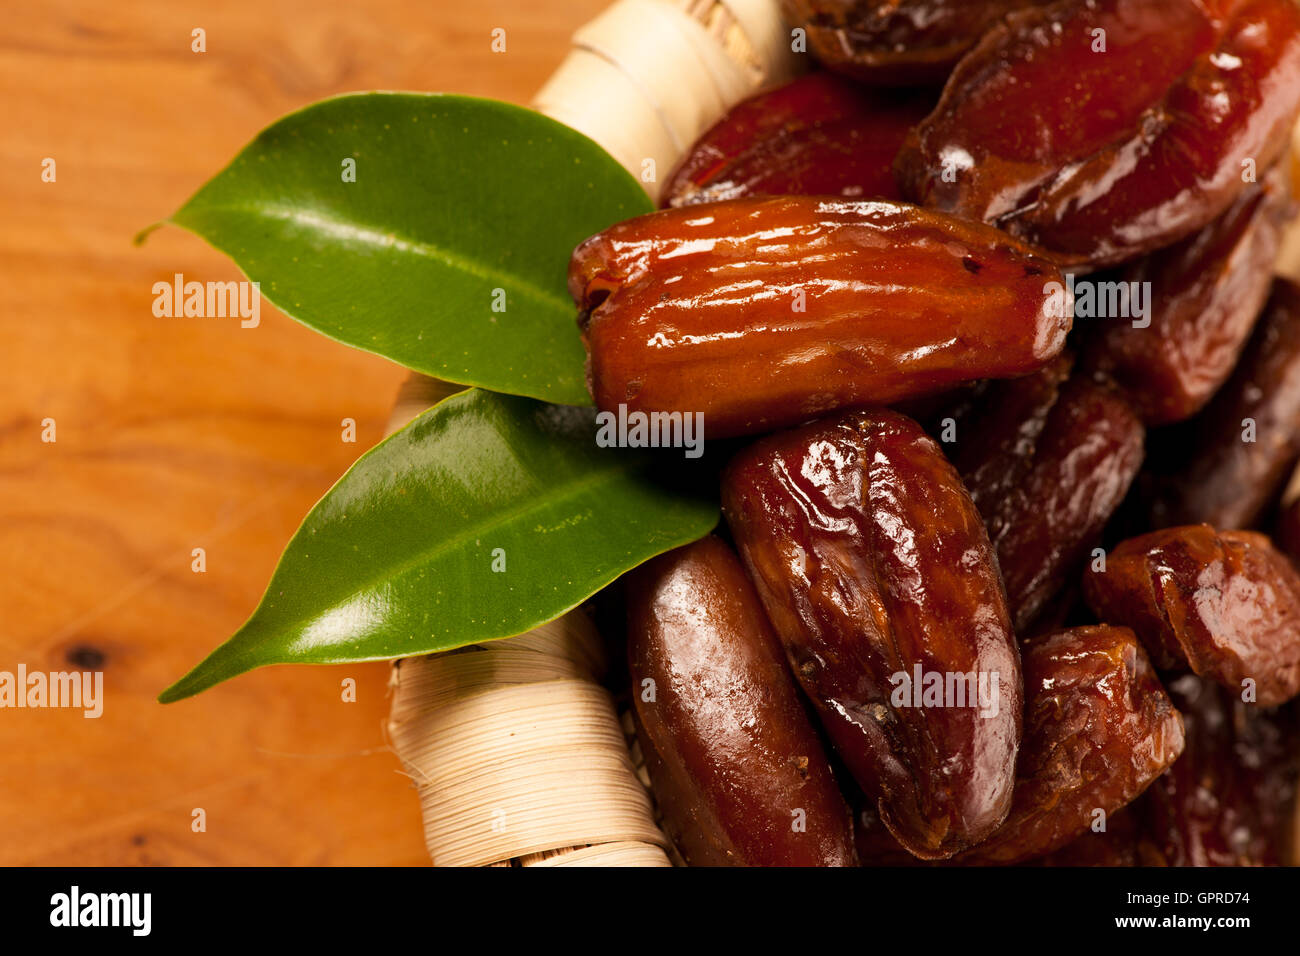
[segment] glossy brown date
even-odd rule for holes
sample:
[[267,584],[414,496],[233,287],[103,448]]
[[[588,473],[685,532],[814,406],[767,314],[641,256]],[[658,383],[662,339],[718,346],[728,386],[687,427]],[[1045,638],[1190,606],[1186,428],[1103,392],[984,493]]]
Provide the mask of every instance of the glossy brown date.
[[1152,508],[1152,522],[1158,527],[1205,522],[1216,527],[1252,528],[1275,500],[1300,455],[1300,288],[1288,280],[1275,280],[1269,300],[1232,376],[1198,418],[1189,421],[1179,436],[1196,449],[1190,460],[1165,482]]
[[1183,715],[1186,728],[1186,747],[1183,756],[1161,776],[1133,807],[1144,817],[1144,840],[1152,844],[1161,863],[1172,866],[1292,865],[1289,846],[1292,810],[1296,797],[1297,750],[1295,743],[1299,729],[1294,710],[1269,711],[1242,702],[1229,691],[1189,674],[1168,683],[1169,695]]
[[666,182],[660,205],[674,207],[751,196],[794,195],[839,195],[848,198],[901,199],[893,171],[893,161],[909,130],[929,112],[935,97],[929,93],[872,92],[828,73],[812,73],[740,103],[696,142]]
[[1293,212],[1287,162],[1279,163],[1265,182],[1249,186],[1224,215],[1187,239],[1135,262],[1118,278],[1132,289],[1146,283],[1151,311],[1148,324],[1113,317],[1093,336],[1085,356],[1087,367],[1111,377],[1127,390],[1130,402],[1147,424],[1163,424],[1185,420],[1201,410],[1231,373],[1269,293],[1284,220]]
[[893,411],[855,412],[766,438],[735,456],[723,476],[723,506],[730,528],[799,681],[813,703],[839,755],[871,800],[885,826],[914,856],[942,859],[979,842],[999,824],[1009,808],[1021,719],[1019,658],[993,553],[980,518],[954,469],[915,422]]
[[788,23],[806,30],[809,50],[826,67],[868,84],[899,85],[942,82],[957,61],[998,18],[1013,10],[1035,4],[1031,0],[812,0],[782,0],[783,12]]
[[1098,820],[1098,809],[1108,817],[1140,795],[1183,752],[1184,725],[1133,632],[1123,627],[1078,627],[1039,639],[1025,649],[1024,668],[1026,709],[1024,739],[1018,764],[1013,806],[1004,824],[984,843],[958,858],[962,864],[1013,864],[1044,855],[1068,844]]
[[1067,379],[1071,361],[1063,356],[1033,376],[994,384],[977,410],[955,425],[955,442],[945,447],[985,521],[998,558],[1017,632],[1024,634],[1082,564],[1137,474],[1144,456],[1144,428],[1124,399],[1114,390],[1080,375]]
[[889,403],[936,393],[979,378],[1011,377],[1033,371],[1061,351],[1073,312],[1059,293],[1063,279],[1057,269],[999,231],[899,204],[807,197],[731,200],[662,211],[617,224],[579,245],[570,264],[569,282],[588,354],[588,388],[602,411],[701,412],[710,437],[752,433],[795,424],[840,408]]
[[1261,175],[1284,151],[1300,100],[1300,9],[1290,0],[1065,0],[1011,14],[992,28],[955,69],[934,112],[911,134],[895,165],[905,196],[929,207],[996,224],[1067,263],[1094,268],[1121,263],[1190,235],[1224,212],[1244,187],[1245,160]]
[[1272,707],[1300,694],[1300,574],[1264,535],[1242,531],[1216,531],[1206,524],[1160,530],[1124,541],[1107,555],[1104,572],[1089,568],[1084,579],[1085,600],[1100,619],[1134,629],[1161,670],[1190,670],[1239,694],[1252,685],[1259,705]]
[[824,750],[799,697],[780,644],[737,557],[723,541],[712,536],[659,557],[633,572],[628,581],[629,663],[638,736],[667,831],[689,865],[843,866],[856,864],[850,811],[837,787]]

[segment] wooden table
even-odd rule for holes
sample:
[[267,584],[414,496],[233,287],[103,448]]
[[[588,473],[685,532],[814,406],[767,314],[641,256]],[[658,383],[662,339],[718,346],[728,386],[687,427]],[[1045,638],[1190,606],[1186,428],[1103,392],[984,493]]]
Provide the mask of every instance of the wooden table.
[[[605,6],[605,0],[477,0],[472,4],[403,0],[326,4],[313,0],[143,0],[114,4],[46,0],[9,6],[0,29],[0,97],[4,118],[0,213],[0,670],[56,671],[99,665],[104,673],[106,707],[97,721],[68,710],[0,710],[0,864],[426,864],[416,796],[383,738],[388,666],[278,667],[255,672],[166,708],[154,696],[242,623],[257,602],[282,549],[308,508],[364,449],[378,440],[403,371],[382,359],[333,343],[265,306],[256,330],[222,319],[154,318],[152,284],[177,272],[199,281],[240,279],[233,264],[187,232],[163,228],[138,249],[130,241],[140,228],[171,213],[261,128],[286,112],[335,93],[369,88],[447,90],[525,102],[562,58],[572,30]],[[507,30],[507,53],[491,52],[492,28]],[[357,421],[357,443],[341,441],[345,417]],[[193,29],[206,30],[206,53],[191,51]],[[343,702],[341,684],[354,677],[359,700]],[[206,549],[206,572],[192,571],[194,548]],[[40,178],[46,157],[55,159],[56,182]],[[56,442],[41,441],[45,419],[54,419]]]

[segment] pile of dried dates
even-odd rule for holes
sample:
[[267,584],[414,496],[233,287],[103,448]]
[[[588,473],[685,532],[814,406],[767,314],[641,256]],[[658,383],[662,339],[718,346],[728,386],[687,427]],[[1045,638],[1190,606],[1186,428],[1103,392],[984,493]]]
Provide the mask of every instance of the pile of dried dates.
[[1300,720],[1300,501],[1286,491],[1300,453],[1300,290],[1272,269],[1296,203],[1289,144],[1300,106],[1300,6],[1293,0],[787,0],[784,12],[821,68],[738,106],[695,144],[666,185],[663,210],[616,225],[577,247],[569,271],[597,407],[645,414],[702,413],[708,437],[736,439],[720,481],[726,530],[643,565],[625,581],[631,695],[638,739],[666,830],[689,865],[1248,865],[1293,863]]

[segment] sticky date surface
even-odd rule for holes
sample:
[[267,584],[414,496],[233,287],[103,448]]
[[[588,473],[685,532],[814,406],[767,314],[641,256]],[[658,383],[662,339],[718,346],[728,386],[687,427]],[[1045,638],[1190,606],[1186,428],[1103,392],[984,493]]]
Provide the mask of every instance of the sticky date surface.
[[1287,163],[1279,163],[1266,182],[1248,187],[1226,213],[1189,238],[1131,264],[1118,279],[1132,287],[1149,282],[1151,311],[1149,327],[1123,318],[1108,319],[1091,342],[1086,355],[1088,367],[1112,377],[1126,389],[1131,403],[1147,424],[1165,424],[1184,420],[1199,412],[1230,375],[1269,294],[1283,223],[1293,211]]
[[671,207],[752,196],[795,195],[838,195],[850,198],[902,199],[893,172],[893,161],[908,132],[933,106],[934,96],[928,93],[872,92],[828,73],[811,73],[777,89],[746,100],[734,108],[694,144],[666,183],[661,204]]
[[956,423],[956,444],[946,446],[985,522],[998,557],[1017,631],[1024,633],[1078,569],[1124,497],[1143,460],[1144,428],[1123,398],[1112,389],[1079,375],[1067,379],[1071,360],[1063,355],[1042,371],[1018,380],[995,383],[976,410]]
[[710,537],[655,559],[629,576],[629,665],[638,735],[669,835],[690,865],[839,866],[856,863],[850,812],[838,789],[824,751],[800,699],[779,643],[736,556],[721,540]]
[[883,85],[942,82],[953,65],[997,19],[1012,10],[1034,5],[1032,0],[816,0],[783,0],[782,7],[787,21],[806,30],[810,52],[826,66],[862,82]]
[[[842,416],[767,438],[737,455],[723,476],[724,513],[798,678],[846,765],[877,807],[881,821],[910,852],[924,858],[944,858],[980,841],[996,827],[1009,808],[1021,717],[1019,659],[995,562],[983,524],[951,464],[913,421],[888,410]],[[913,706],[910,694],[895,704],[893,674],[913,676],[918,665],[924,673],[967,674],[997,675],[997,692],[986,696],[992,706]]]
[[1011,14],[991,30],[954,70],[936,110],[917,129],[899,155],[897,169],[905,195],[926,206],[993,223],[1070,263],[1095,267],[1117,264],[1184,238],[1224,212],[1244,187],[1243,160],[1251,160],[1259,177],[1285,149],[1300,93],[1300,10],[1288,0],[1063,0]]
[[1160,527],[1203,522],[1222,528],[1246,528],[1254,526],[1276,499],[1300,454],[1300,286],[1282,279],[1274,281],[1271,296],[1233,374],[1201,414],[1184,425],[1178,435],[1195,451],[1172,476],[1166,477],[1152,509],[1153,524]]
[[1135,629],[1161,670],[1187,670],[1216,681],[1239,694],[1246,679],[1253,680],[1260,706],[1275,706],[1300,693],[1300,576],[1287,558],[1263,535],[1241,531],[1217,532],[1207,524],[1164,529],[1124,541],[1109,553],[1103,573],[1089,568],[1084,581],[1085,599],[1099,618]]
[[1037,639],[1025,650],[1024,667],[1026,707],[1024,741],[1018,766],[1012,811],[992,838],[959,859],[964,864],[1011,864],[1041,856],[1063,847],[1088,829],[1099,809],[1110,815],[1135,799],[1181,754],[1184,744],[1184,725],[1133,632],[1124,627],[1079,627]]
[[667,210],[623,222],[579,245],[570,264],[569,281],[588,353],[588,385],[598,407],[606,410],[703,412],[710,437],[750,433],[795,424],[840,408],[888,403],[937,393],[979,378],[1016,376],[1035,370],[1061,351],[1073,309],[1044,290],[1063,279],[1056,268],[996,230],[898,204],[803,197],[732,200]]

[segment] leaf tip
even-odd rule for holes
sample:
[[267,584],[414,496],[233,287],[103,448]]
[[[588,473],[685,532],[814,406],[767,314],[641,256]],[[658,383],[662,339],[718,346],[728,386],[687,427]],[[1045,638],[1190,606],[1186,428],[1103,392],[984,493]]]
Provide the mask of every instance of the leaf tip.
[[195,695],[218,681],[206,679],[199,673],[204,669],[201,664],[160,692],[157,697],[157,702],[163,704],[173,703]]
[[247,656],[240,653],[230,646],[240,635],[236,634],[231,640],[219,646],[181,678],[163,690],[157,697],[158,703],[172,703],[193,696],[226,680],[260,666],[261,662],[249,660]]

